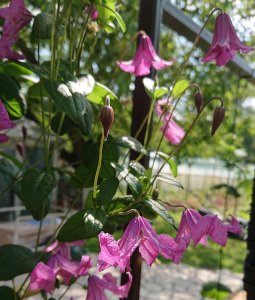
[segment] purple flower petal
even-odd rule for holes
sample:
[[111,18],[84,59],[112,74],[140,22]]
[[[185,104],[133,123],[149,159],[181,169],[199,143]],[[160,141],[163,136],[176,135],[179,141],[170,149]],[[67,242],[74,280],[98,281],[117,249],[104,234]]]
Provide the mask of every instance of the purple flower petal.
[[219,66],[224,66],[228,61],[233,59],[237,51],[239,51],[243,53],[247,53],[253,51],[254,49],[247,46],[242,43],[238,37],[236,33],[230,18],[228,14],[224,13],[220,13],[216,19],[213,38],[212,43],[209,50],[202,60],[204,62],[213,61],[211,60],[216,60],[216,64]]

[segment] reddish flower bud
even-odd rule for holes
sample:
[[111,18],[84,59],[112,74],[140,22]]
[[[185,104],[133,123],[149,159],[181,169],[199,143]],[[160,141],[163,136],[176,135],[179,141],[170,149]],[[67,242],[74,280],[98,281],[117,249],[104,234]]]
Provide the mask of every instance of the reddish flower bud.
[[106,104],[101,110],[100,116],[100,120],[104,130],[104,136],[105,140],[107,140],[109,132],[110,129],[113,123],[114,119],[114,111],[112,107],[110,105],[110,97],[108,96],[106,96]]
[[212,127],[211,134],[213,136],[218,128],[221,124],[224,119],[225,113],[225,108],[223,106],[215,108],[214,114],[213,117]]
[[16,148],[21,157],[24,158],[25,152],[25,148],[23,143],[18,143],[16,146]]
[[197,111],[197,113],[200,113],[202,107],[204,103],[204,98],[202,92],[199,91],[195,93],[195,104]]
[[22,126],[22,130],[23,140],[25,141],[27,137],[27,128],[24,126]]

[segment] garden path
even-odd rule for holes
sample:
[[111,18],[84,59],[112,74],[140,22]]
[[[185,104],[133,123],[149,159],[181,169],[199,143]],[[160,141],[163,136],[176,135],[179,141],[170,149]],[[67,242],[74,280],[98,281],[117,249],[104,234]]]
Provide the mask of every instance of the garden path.
[[[185,264],[176,265],[172,264],[155,264],[151,267],[143,266],[143,274],[140,300],[201,300],[200,291],[203,284],[210,281],[217,281],[219,276],[218,271],[213,271],[204,269],[200,269],[185,265]],[[228,286],[233,292],[242,288],[242,274],[233,273],[227,270],[221,270],[220,282]],[[76,283],[67,293],[63,300],[71,300],[85,300],[85,291]],[[109,293],[108,300],[116,300],[118,298]],[[41,300],[41,297],[30,297],[29,300]],[[58,292],[59,296],[65,290],[61,288]],[[112,270],[113,275],[117,274],[116,270]],[[81,279],[79,283],[84,284]]]

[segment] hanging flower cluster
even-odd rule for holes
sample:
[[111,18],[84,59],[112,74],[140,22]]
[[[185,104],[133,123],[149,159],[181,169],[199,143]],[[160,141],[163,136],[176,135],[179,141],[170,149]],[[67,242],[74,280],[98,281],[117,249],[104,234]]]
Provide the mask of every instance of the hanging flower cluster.
[[109,290],[116,295],[123,298],[127,297],[132,281],[132,275],[127,271],[128,278],[128,282],[122,286],[118,286],[117,282],[117,278],[114,277],[109,273],[104,274],[102,278],[101,278],[96,275],[89,275],[89,271],[92,267],[92,263],[91,258],[87,255],[83,255],[80,262],[74,261],[71,258],[70,246],[79,246],[83,245],[84,241],[78,241],[71,243],[62,243],[57,241],[47,247],[45,251],[50,254],[47,264],[39,262],[33,270],[30,276],[30,285],[29,287],[31,291],[37,290],[39,289],[51,294],[54,292],[57,278],[61,280],[62,279],[65,285],[69,285],[71,283],[71,279],[78,279],[79,277],[88,275],[88,287],[87,300],[101,300],[106,299],[105,290]]
[[[1,100],[0,101],[0,132],[4,131],[11,128],[15,127],[15,125],[11,120],[5,107]],[[4,133],[0,133],[0,143],[3,143],[8,141],[9,139],[9,137]]]

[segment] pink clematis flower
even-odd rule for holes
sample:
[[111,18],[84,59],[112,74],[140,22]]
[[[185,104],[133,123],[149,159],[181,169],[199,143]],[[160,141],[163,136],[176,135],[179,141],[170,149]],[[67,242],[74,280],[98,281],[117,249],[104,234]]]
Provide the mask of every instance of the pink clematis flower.
[[224,66],[229,60],[233,59],[237,51],[239,51],[242,53],[248,53],[254,50],[254,49],[247,46],[242,43],[241,42],[236,33],[230,18],[228,14],[222,13],[217,16],[215,25],[213,38],[212,43],[208,52],[203,58],[202,61],[205,62],[216,60],[217,66]]
[[[0,131],[6,130],[15,127],[15,125],[11,120],[5,107],[1,100],[0,101]],[[0,143],[8,142],[9,138],[6,134],[2,133],[0,133]]]
[[142,32],[142,36],[140,38],[137,50],[135,56],[132,60],[128,61],[125,61],[117,62],[118,67],[124,71],[133,74],[137,76],[140,76],[149,75],[151,66],[153,66],[156,70],[163,69],[174,64],[174,60],[170,61],[166,61],[160,58],[157,54],[152,43],[150,38],[147,34],[143,33]]
[[163,114],[163,125],[160,129],[164,134],[165,138],[173,144],[176,145],[180,143],[185,135],[185,131],[178,125],[172,120],[172,114],[170,113],[170,109],[171,105],[169,101],[168,102],[166,98],[161,100],[157,101],[155,111],[156,109],[157,114],[159,115]]
[[122,273],[125,269],[130,270],[130,259],[132,254],[138,246],[143,259],[150,265],[155,261],[156,257],[160,254],[167,258],[171,259],[177,264],[181,259],[186,246],[182,242],[179,244],[170,237],[163,235],[158,236],[147,219],[140,216],[137,217],[132,219],[128,225],[121,239],[117,241],[109,234],[102,232],[99,234],[100,252],[98,258],[98,270],[101,271],[111,266],[115,267],[119,266]]
[[207,244],[207,238],[210,237],[215,242],[223,246],[225,246],[227,242],[227,232],[240,233],[240,226],[237,220],[233,216],[230,225],[226,225],[215,215],[210,215],[210,214],[203,216],[196,211],[192,209],[186,209],[183,213],[177,234],[176,239],[175,239],[177,243],[183,240],[186,244],[187,247],[192,239],[195,245],[199,243],[205,245]]
[[23,28],[29,24],[32,19],[31,13],[25,8],[24,4],[24,0],[11,0],[9,7],[1,8],[0,11],[0,17],[4,18],[5,22],[4,23],[2,36],[0,40],[0,57],[14,60],[23,59],[23,55],[20,54],[10,49],[12,45],[17,42],[19,35],[19,31]]
[[127,283],[121,286],[117,286],[117,279],[110,274],[111,273],[106,273],[103,277],[102,279],[94,275],[94,276],[89,277],[88,282],[88,291],[86,300],[105,300],[107,299],[104,291],[106,289],[110,291],[116,295],[121,298],[126,298],[128,295],[129,290],[131,286],[132,281],[132,277],[130,273],[128,271],[128,277],[129,279]]
[[70,248],[69,246],[75,243],[64,243],[56,242],[46,248],[46,252],[53,252],[49,259],[47,265],[40,262],[34,269],[31,274],[30,281],[30,290],[41,288],[50,293],[54,290],[57,274],[63,278],[65,284],[68,285],[72,277],[76,278],[87,275],[89,270],[92,266],[92,262],[90,256],[82,256],[81,262],[73,261],[71,259]]

